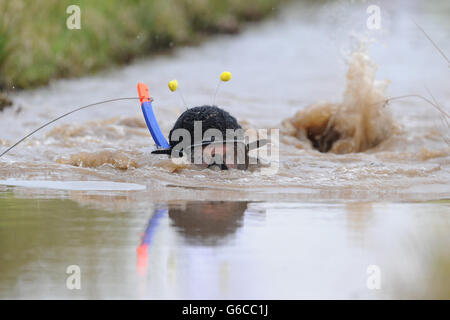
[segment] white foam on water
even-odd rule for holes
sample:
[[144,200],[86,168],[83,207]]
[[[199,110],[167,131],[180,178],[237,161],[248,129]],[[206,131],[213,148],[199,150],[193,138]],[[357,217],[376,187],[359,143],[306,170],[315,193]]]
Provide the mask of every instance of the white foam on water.
[[145,185],[130,183],[124,183],[108,181],[62,181],[40,180],[22,180],[9,179],[5,180],[0,180],[0,185],[15,186],[19,187],[34,188],[56,189],[61,190],[68,190],[91,191],[130,191],[145,190],[146,186]]

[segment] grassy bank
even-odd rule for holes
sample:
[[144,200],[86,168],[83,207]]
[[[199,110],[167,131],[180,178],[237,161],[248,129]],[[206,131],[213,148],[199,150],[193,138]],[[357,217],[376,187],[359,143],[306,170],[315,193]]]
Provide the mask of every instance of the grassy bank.
[[[90,0],[71,1],[59,0],[0,0],[0,89],[17,88],[27,88],[48,83],[50,79],[81,76],[114,65],[127,63],[137,57],[148,55],[159,50],[166,49],[185,44],[198,42],[205,34],[238,32],[242,22],[261,19],[275,10],[279,0],[131,0],[127,1],[111,0],[98,1]],[[66,26],[66,19],[70,16],[66,12],[66,8],[74,3],[81,8],[81,30],[69,30]]]

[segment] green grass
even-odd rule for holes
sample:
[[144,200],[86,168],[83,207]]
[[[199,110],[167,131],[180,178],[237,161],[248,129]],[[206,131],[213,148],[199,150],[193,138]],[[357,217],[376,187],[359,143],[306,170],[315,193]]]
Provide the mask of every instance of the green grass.
[[[148,55],[158,51],[185,44],[198,42],[206,35],[214,33],[231,33],[238,32],[242,22],[258,20],[275,11],[279,1],[275,0],[138,0],[121,1],[117,0],[39,0],[0,0],[0,89],[11,88],[28,88],[39,85],[44,85],[54,78],[76,77],[114,65],[127,63],[138,57]],[[69,30],[66,26],[67,13],[66,8],[73,4],[79,5],[81,10],[81,30]]]

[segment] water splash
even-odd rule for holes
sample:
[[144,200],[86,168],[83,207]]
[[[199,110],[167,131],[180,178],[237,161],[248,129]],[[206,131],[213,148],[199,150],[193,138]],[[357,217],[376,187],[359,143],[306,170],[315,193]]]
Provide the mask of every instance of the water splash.
[[312,146],[322,152],[332,152],[340,154],[365,151],[376,146],[391,136],[395,127],[394,120],[382,102],[386,100],[385,92],[389,81],[375,81],[375,75],[378,67],[370,58],[365,49],[351,53],[349,68],[346,77],[346,86],[341,103],[322,102],[316,103],[298,112],[291,118],[283,121],[283,133],[296,137],[302,142],[303,147]]

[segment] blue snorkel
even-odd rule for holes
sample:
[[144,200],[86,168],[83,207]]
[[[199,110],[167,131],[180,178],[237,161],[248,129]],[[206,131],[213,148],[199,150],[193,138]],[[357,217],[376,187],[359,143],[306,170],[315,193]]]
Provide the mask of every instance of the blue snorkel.
[[171,147],[162,133],[157,121],[151,104],[152,100],[150,97],[148,87],[143,83],[138,83],[137,88],[141,105],[141,107],[145,120],[147,126],[151,134],[153,139],[159,148],[163,148],[167,149]]

